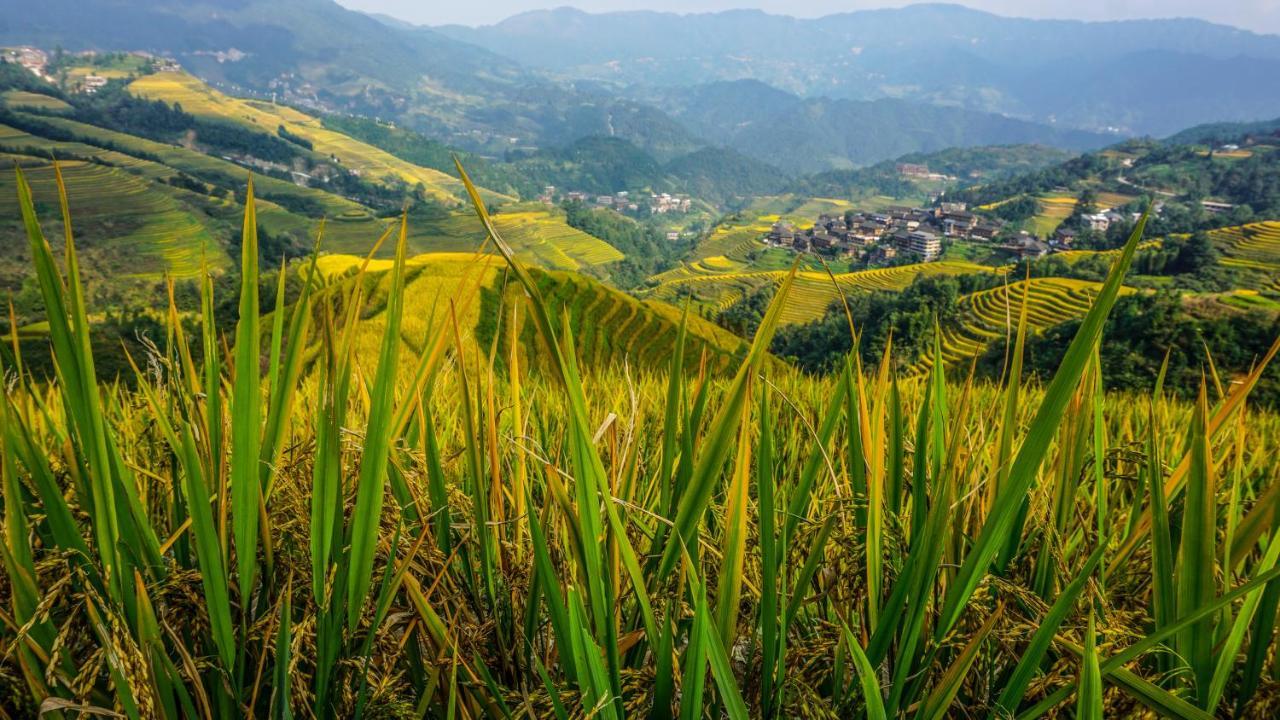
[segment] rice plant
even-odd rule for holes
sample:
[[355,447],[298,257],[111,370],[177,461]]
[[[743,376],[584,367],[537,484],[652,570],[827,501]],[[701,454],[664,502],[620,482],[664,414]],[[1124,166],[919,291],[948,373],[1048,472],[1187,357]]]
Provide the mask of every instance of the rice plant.
[[[259,318],[257,241],[251,185],[243,229],[240,312],[233,334],[218,332],[207,278],[200,309],[170,307],[168,327],[126,383],[97,381],[67,195],[61,268],[42,231],[22,172],[16,181],[33,267],[47,310],[56,378],[37,378],[24,368],[17,344],[5,349],[0,429],[3,540],[0,544],[0,717],[540,718],[955,717],[1275,717],[1280,710],[1276,623],[1280,594],[1280,418],[1249,406],[1248,395],[1280,342],[1243,378],[1218,377],[1208,364],[1197,403],[1166,400],[1159,380],[1148,398],[1103,393],[1097,354],[1103,326],[1142,234],[1142,223],[1119,254],[1054,376],[1044,385],[948,383],[937,337],[929,371],[894,377],[889,346],[876,368],[862,368],[857,351],[830,380],[801,376],[766,354],[797,272],[786,274],[756,338],[727,369],[688,359],[689,323],[681,323],[665,371],[581,364],[573,324],[514,255],[459,166],[487,239],[505,263],[503,299],[487,343],[465,322],[493,255],[479,254],[452,295],[425,299],[406,294],[406,220],[376,241],[397,246],[391,265],[326,279],[313,259],[291,269],[305,280],[301,298]],[[1028,319],[1025,293],[1007,376],[1019,378]],[[408,315],[426,317],[425,332],[406,334]]]

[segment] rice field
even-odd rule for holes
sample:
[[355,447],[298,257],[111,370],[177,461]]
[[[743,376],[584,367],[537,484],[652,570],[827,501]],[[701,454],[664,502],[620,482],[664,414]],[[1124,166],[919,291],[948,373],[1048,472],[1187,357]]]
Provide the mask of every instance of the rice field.
[[[546,269],[579,271],[594,267],[604,267],[623,258],[622,253],[604,241],[569,226],[561,214],[545,210],[502,212],[494,215],[494,223],[500,228],[522,260]],[[412,254],[474,252],[486,244],[483,228],[477,226],[472,215],[458,211],[407,230],[407,244]],[[329,228],[340,223],[329,223],[323,245],[329,252],[343,254],[362,254],[368,252],[371,246],[367,235],[361,237],[362,223],[356,222],[339,237],[330,237]],[[385,258],[394,253],[394,247],[384,245],[379,254]],[[377,232],[383,231],[383,224],[379,224]]]
[[[966,295],[961,301],[961,319],[958,325],[944,327],[941,344],[944,361],[950,364],[963,364],[973,357],[982,354],[993,340],[1010,338],[1016,333],[1025,292],[1028,332],[1038,332],[1072,319],[1084,317],[1101,289],[1102,283],[1066,278],[1033,278]],[[1129,288],[1121,288],[1120,296],[1134,291]]]
[[[208,285],[191,324],[172,324],[129,383],[96,383],[74,244],[62,273],[34,219],[35,206],[20,182],[34,276],[57,310],[48,317],[58,379],[34,378],[6,348],[0,402],[0,607],[0,701],[10,716],[54,712],[141,718],[706,718],[1180,717],[1272,717],[1280,704],[1275,609],[1280,577],[1280,418],[1247,402],[1263,368],[1218,386],[1202,384],[1197,402],[1104,393],[1093,355],[1138,241],[1136,233],[1093,298],[1074,341],[1045,385],[949,385],[941,371],[900,378],[856,366],[828,378],[802,377],[765,353],[795,280],[785,277],[757,336],[720,373],[688,351],[699,331],[686,323],[654,339],[656,368],[611,364],[579,342],[574,322],[557,323],[557,277],[526,269],[479,206],[513,289],[473,316],[477,293],[453,291],[448,319],[407,327],[424,292],[411,285],[434,261],[408,262],[405,231],[390,266],[371,277],[339,264],[311,273],[296,303],[260,318],[254,206],[247,203],[239,316],[232,336],[218,343]],[[496,321],[491,334],[463,327],[469,317]],[[615,312],[583,297],[581,317]],[[659,330],[637,326],[636,348]]]
[[[319,119],[289,107],[262,101],[246,100],[228,96],[210,87],[188,73],[164,72],[144,76],[130,83],[129,90],[139,96],[171,103],[179,103],[186,112],[199,116],[236,122],[269,134],[275,134],[281,125],[290,132],[311,142],[316,153],[336,158],[344,167],[360,172],[363,177],[404,182],[411,186],[421,183],[429,195],[448,203],[457,203],[464,195],[462,185],[453,177],[437,170],[416,165],[400,159],[380,149],[324,127]],[[486,193],[490,201],[508,201],[512,198],[496,193]]]
[[1101,209],[1108,210],[1124,206],[1138,198],[1134,196],[1105,191],[1096,193],[1096,205]]
[[20,90],[10,90],[0,94],[0,104],[7,109],[18,109],[27,108],[50,112],[61,112],[70,110],[71,106],[62,100],[52,96]]
[[1275,265],[1280,268],[1280,221],[1265,221],[1241,226],[1225,227],[1210,232],[1210,238],[1228,257]]
[[1220,263],[1237,271],[1240,284],[1249,289],[1280,294],[1280,221],[1264,221],[1245,225],[1220,228],[1209,232],[1210,239],[1221,252]]
[[[227,263],[227,254],[205,226],[204,221],[160,189],[120,168],[94,163],[70,161],[60,164],[66,183],[69,205],[82,229],[89,228],[97,239],[92,250],[95,273],[101,276],[147,279],[160,279],[166,274],[179,278],[192,278],[199,275],[205,262],[215,269]],[[43,163],[28,169],[27,175],[36,203],[43,208],[54,209],[59,206],[58,191],[52,166]],[[21,232],[20,218],[10,204],[0,216],[7,234],[14,238]],[[3,172],[0,176],[0,197],[17,197],[16,187],[12,175]],[[50,212],[49,229],[62,232],[56,213]],[[0,145],[6,140],[0,127]]]
[[1039,213],[1028,221],[1027,231],[1042,238],[1051,236],[1061,223],[1072,214],[1078,201],[1077,196],[1066,194],[1047,194],[1038,197]]
[[700,242],[694,252],[694,258],[699,260],[711,257],[724,258],[739,262],[746,262],[746,256],[750,251],[763,248],[763,240],[779,217],[775,215],[760,215],[748,221],[724,222],[716,226],[711,232],[709,236]]
[[[41,122],[72,133],[90,144],[101,143],[119,152],[157,158],[163,165],[195,175],[208,172],[247,178],[250,172],[235,163],[176,145],[170,145],[62,118],[40,117]],[[293,183],[264,176],[254,178],[261,195],[274,196],[290,196],[316,203],[325,210],[327,216],[336,217],[345,215],[370,218],[368,211],[358,203],[322,190],[298,186]],[[362,234],[367,237],[377,231],[366,231]]]
[[[652,293],[653,297],[676,303],[687,297],[714,313],[724,310],[751,290],[769,284],[778,284],[788,275],[788,271],[764,271],[720,272],[709,270],[705,260],[655,276],[659,283]],[[990,267],[959,261],[938,261],[834,274],[835,281],[846,291],[892,291],[904,289],[918,277],[993,272]],[[830,276],[820,271],[802,270],[796,274],[793,289],[781,312],[781,323],[785,325],[809,322],[820,318],[830,304],[840,298]]]

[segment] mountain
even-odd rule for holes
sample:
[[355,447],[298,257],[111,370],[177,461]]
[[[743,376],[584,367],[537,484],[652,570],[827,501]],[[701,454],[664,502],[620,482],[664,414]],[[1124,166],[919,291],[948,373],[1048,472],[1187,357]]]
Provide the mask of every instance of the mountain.
[[323,110],[397,119],[451,144],[497,154],[514,146],[565,143],[588,135],[615,134],[668,158],[697,148],[682,128],[652,109],[627,100],[546,79],[497,54],[426,28],[391,24],[323,0],[52,0],[40,3],[0,0],[0,45],[30,45],[71,50],[139,50],[174,57],[194,73],[218,87],[242,94],[264,96]]
[[1194,123],[1222,120],[1251,120],[1280,114],[1280,97],[1270,79],[1280,75],[1280,38],[1191,19],[1091,22],[1008,18],[952,5],[916,5],[898,9],[860,11],[805,20],[749,10],[684,15],[654,12],[589,13],[568,9],[529,12],[483,28],[439,27],[439,33],[479,45],[528,65],[569,77],[603,80],[624,85],[697,85],[715,81],[753,78],[800,95],[858,99],[909,98],[1094,129],[1117,128],[1135,134],[1164,134]]
[[781,189],[787,182],[786,174],[773,166],[728,148],[708,147],[663,162],[628,141],[615,137],[588,137],[562,147],[550,148],[510,158],[509,168],[538,188],[548,185],[591,193],[607,194],[627,190],[647,190],[658,192],[686,193],[702,200],[718,203],[737,197],[771,194]]
[[1188,128],[1163,139],[1166,144],[1176,145],[1183,144],[1222,143],[1237,142],[1250,136],[1280,136],[1280,118],[1248,123],[1211,123]]
[[946,148],[1010,144],[1042,144],[1072,150],[1092,149],[1115,142],[1116,136],[1049,126],[990,113],[894,99],[868,101],[822,98],[802,98],[751,79],[639,91],[636,96],[665,110],[706,141],[722,143],[744,154],[798,174],[868,165],[910,153],[931,152]]

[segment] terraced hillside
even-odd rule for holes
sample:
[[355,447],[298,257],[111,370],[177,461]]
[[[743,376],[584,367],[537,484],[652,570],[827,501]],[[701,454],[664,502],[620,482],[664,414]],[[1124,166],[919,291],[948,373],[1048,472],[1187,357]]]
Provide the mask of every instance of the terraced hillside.
[[[558,212],[538,209],[500,212],[492,216],[496,226],[521,259],[528,263],[548,269],[580,271],[618,261],[624,257],[620,251],[602,240],[569,226]],[[471,212],[455,211],[440,217],[410,219],[408,231],[408,246],[411,253],[465,253],[479,251],[486,240],[484,230]],[[328,251],[343,254],[364,254],[375,237],[354,235],[348,232],[340,238],[327,239],[323,245]],[[393,251],[389,244],[385,244],[379,254],[385,258]]]
[[[1040,331],[1085,314],[1101,288],[1101,283],[1067,278],[1036,278],[966,295],[961,301],[962,318],[958,326],[944,326],[942,342],[944,359],[948,363],[961,363],[983,352],[991,342],[1010,335],[1016,331],[1024,290],[1027,294],[1028,331]],[[1124,288],[1122,294],[1132,293],[1132,289]]]
[[1244,275],[1255,289],[1280,293],[1280,221],[1266,221],[1246,225],[1222,228],[1209,233],[1211,240],[1223,253],[1221,264],[1247,271]]
[[1074,195],[1055,193],[1041,196],[1036,199],[1040,210],[1028,223],[1027,230],[1041,237],[1048,237],[1071,215],[1078,201]]
[[[652,296],[670,302],[678,302],[686,298],[712,312],[723,310],[752,289],[779,282],[786,271],[738,272],[709,272],[705,261],[657,276],[660,284],[652,291]],[[902,290],[920,276],[953,275],[993,271],[990,267],[959,261],[930,262],[833,274],[837,284],[847,291]],[[798,276],[782,315],[783,324],[805,323],[819,318],[828,306],[839,298],[830,276],[823,272],[801,271]]]
[[[561,311],[568,313],[581,367],[629,367],[633,370],[667,368],[674,348],[682,311],[674,306],[651,300],[639,300],[577,273],[534,270],[545,298],[556,313],[555,323],[562,322]],[[507,334],[509,317],[496,324],[499,295],[505,288],[509,295],[507,307],[519,292],[513,280],[507,284],[505,265],[498,255],[469,253],[428,253],[407,259],[406,305],[402,332],[406,343],[418,348],[431,325],[450,321],[451,304],[462,331],[473,332],[481,347],[489,347],[496,329]],[[710,369],[727,369],[744,342],[719,327],[690,314],[686,361],[695,368],[705,352]],[[319,270],[332,283],[351,277],[363,260],[347,254],[321,257]],[[372,260],[367,272],[375,277],[370,294],[374,308],[385,302],[385,274],[392,264],[387,260]],[[537,365],[545,357],[532,326],[521,320],[521,331],[525,346],[524,365]],[[382,331],[379,311],[374,310],[360,331],[361,342],[367,341],[374,350]]]
[[70,105],[60,99],[44,94],[21,90],[10,90],[0,94],[0,106],[10,109],[18,109],[27,108],[40,110],[46,112],[59,112],[70,110]]
[[[227,255],[208,229],[208,218],[180,200],[181,191],[149,182],[121,167],[81,161],[63,161],[62,168],[75,230],[80,235],[92,235],[97,240],[85,249],[85,265],[91,265],[92,275],[156,280],[167,274],[179,278],[197,276],[205,262],[216,268],[224,263]],[[25,156],[13,155],[8,158],[26,165],[26,176],[45,223],[51,237],[61,237],[58,191],[52,165]],[[0,214],[0,235],[11,238],[21,237],[20,219],[13,203],[6,203]],[[11,169],[0,173],[0,197],[13,198],[17,196],[15,177]],[[3,252],[17,254],[19,264],[24,248],[17,242]],[[1,126],[0,137],[13,137]]]
[[[446,173],[407,162],[373,146],[324,127],[320,119],[292,108],[263,101],[234,98],[215,90],[189,74],[178,72],[162,72],[139,78],[129,85],[130,91],[142,97],[181,105],[183,110],[194,115],[234,122],[274,135],[280,126],[293,135],[309,141],[317,153],[335,158],[345,167],[358,171],[366,178],[402,182],[412,186],[421,183],[429,194],[444,202],[451,203],[460,202],[465,196],[461,182]],[[490,192],[490,201],[504,201],[512,198]]]
[[[158,274],[166,270],[180,277],[196,271],[202,257],[216,267],[227,255],[218,245],[206,245],[222,221],[228,238],[242,209],[227,187],[240,185],[250,172],[235,163],[186,148],[153,141],[65,119],[16,114],[31,131],[0,125],[0,154],[26,166],[48,166],[49,155],[93,161],[90,167],[67,174],[85,250],[92,253],[94,247],[136,247],[142,265],[129,264],[129,274]],[[377,218],[367,207],[341,196],[266,176],[254,176],[260,226],[271,235],[287,234],[304,240],[315,237],[322,219],[325,223],[323,247],[326,251],[364,255],[396,218]],[[623,254],[603,241],[569,226],[559,211],[512,206],[494,217],[508,241],[527,262],[546,268],[579,271],[620,260]],[[413,253],[477,250],[486,238],[472,212],[459,210],[410,222],[410,246]],[[16,207],[8,204],[0,213],[0,223],[17,223]],[[80,194],[90,206],[83,215],[78,210]],[[208,194],[192,190],[193,178]],[[118,187],[103,190],[107,178]],[[5,173],[5,181],[12,183],[12,174]],[[43,212],[46,220],[57,213]]]
[[763,246],[761,240],[781,216],[774,214],[754,216],[751,220],[724,222],[714,228],[709,236],[699,243],[693,254],[695,260],[714,257],[731,259],[740,262],[745,262],[748,253]]

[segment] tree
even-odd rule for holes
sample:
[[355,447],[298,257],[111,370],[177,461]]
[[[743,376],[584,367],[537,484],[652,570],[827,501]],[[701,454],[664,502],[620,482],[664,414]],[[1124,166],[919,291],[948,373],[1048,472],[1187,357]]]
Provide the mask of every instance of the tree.
[[1196,232],[1189,237],[1180,249],[1174,261],[1172,269],[1174,273],[1190,273],[1199,274],[1216,266],[1218,259],[1218,252],[1205,232]]

